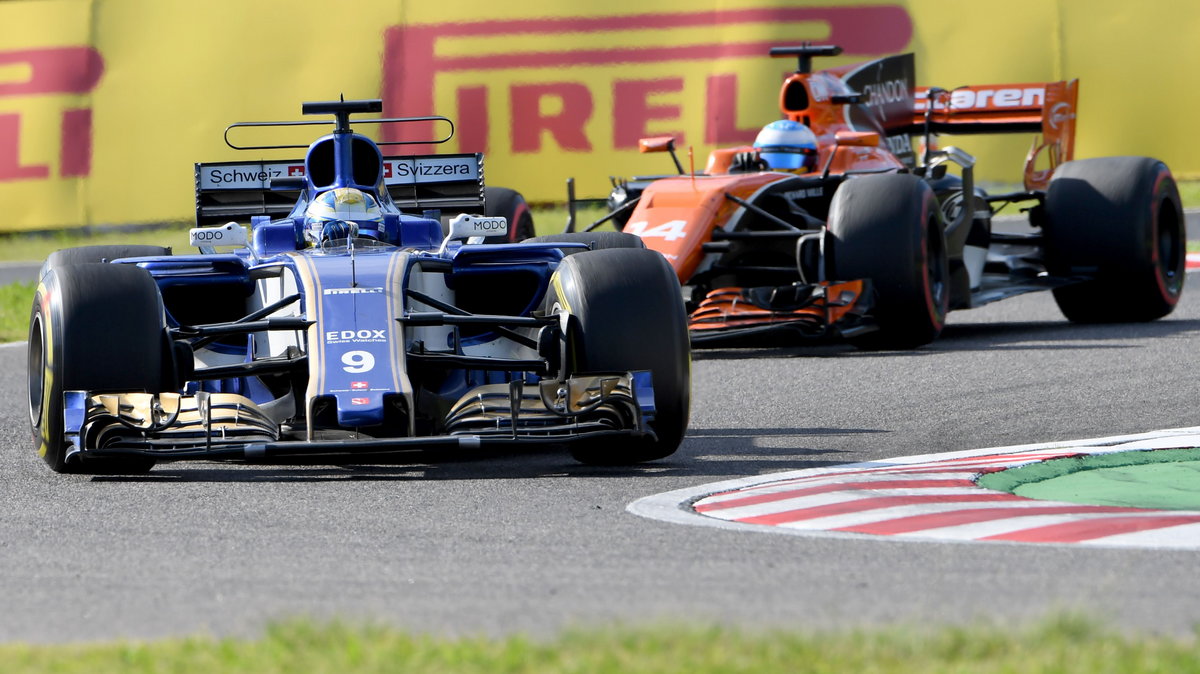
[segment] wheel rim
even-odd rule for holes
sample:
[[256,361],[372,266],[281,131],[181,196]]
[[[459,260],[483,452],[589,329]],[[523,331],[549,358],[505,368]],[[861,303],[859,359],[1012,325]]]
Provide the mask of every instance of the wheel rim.
[[925,278],[928,290],[928,298],[931,303],[930,310],[932,316],[938,325],[944,323],[947,291],[946,266],[942,264],[944,257],[944,250],[943,237],[937,235],[939,224],[936,218],[929,218],[926,227]]
[[28,379],[29,407],[31,422],[35,427],[40,425],[42,414],[42,405],[44,396],[45,378],[44,342],[42,332],[42,321],[40,315],[35,315],[32,322],[29,342]]
[[1168,294],[1173,296],[1178,294],[1182,285],[1183,271],[1186,257],[1183,250],[1182,236],[1179,219],[1171,201],[1164,200],[1159,204],[1156,228],[1156,245],[1157,265],[1163,289]]

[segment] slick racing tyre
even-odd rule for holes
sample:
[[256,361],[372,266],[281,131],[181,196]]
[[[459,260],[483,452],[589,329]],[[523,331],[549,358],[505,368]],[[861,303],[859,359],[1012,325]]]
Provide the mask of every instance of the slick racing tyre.
[[1060,310],[1073,322],[1129,322],[1153,320],[1170,314],[1178,302],[1184,287],[1186,258],[1186,227],[1177,186],[1167,165],[1148,157],[1107,157],[1066,162],[1055,171],[1046,193],[1044,215],[1045,264],[1051,276],[1091,278],[1085,282],[1056,288],[1053,293]]
[[626,465],[665,457],[676,451],[687,428],[690,400],[690,353],[686,317],[674,272],[662,256],[654,251],[634,249],[590,250],[565,258],[555,274],[545,305],[549,311],[568,311],[571,336],[567,370],[573,373],[651,370],[656,414],[649,426],[656,438],[626,441],[602,440],[572,443],[572,456],[582,463],[597,465]]
[[875,292],[876,305],[873,313],[879,329],[855,339],[852,343],[863,348],[913,348],[929,343],[939,335],[944,325],[949,301],[949,277],[946,242],[935,195],[925,182],[911,174],[883,174],[850,178],[839,187],[831,203],[828,226],[832,251],[827,251],[827,277],[832,280],[870,279]]
[[117,259],[133,257],[171,256],[171,248],[149,245],[126,245],[114,244],[85,246],[63,249],[51,253],[43,265],[39,277],[45,274],[49,269],[68,265],[89,263],[110,262]]
[[[632,249],[644,249],[645,245],[640,237],[622,232],[601,231],[593,232],[573,232],[533,237],[527,240],[528,243],[582,243],[588,245],[592,251],[617,248]],[[565,255],[571,255],[587,250],[582,248],[570,247],[561,249]]]
[[532,214],[523,196],[515,190],[499,187],[484,187],[485,203],[485,216],[502,216],[507,218],[509,230],[507,236],[487,237],[485,243],[498,243],[519,242],[534,236],[535,232]]
[[36,289],[31,315],[28,348],[28,401],[34,444],[40,456],[55,472],[146,472],[155,462],[143,457],[91,459],[86,462],[67,456],[69,445],[64,436],[64,392],[75,390],[139,391],[157,393],[174,389],[174,369],[159,291],[149,273],[133,265],[73,264],[49,269]]

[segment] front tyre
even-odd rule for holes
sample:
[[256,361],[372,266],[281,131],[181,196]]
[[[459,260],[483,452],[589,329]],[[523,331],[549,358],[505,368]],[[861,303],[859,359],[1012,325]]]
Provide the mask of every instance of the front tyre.
[[173,253],[169,247],[134,244],[105,244],[99,245],[82,246],[58,250],[51,253],[43,264],[39,278],[51,269],[71,265],[90,263],[112,262],[117,259],[136,257],[160,257],[169,256]]
[[48,269],[37,288],[31,313],[28,349],[28,401],[34,444],[40,457],[56,472],[146,472],[155,462],[141,457],[80,461],[68,456],[69,444],[64,434],[64,392],[74,390],[142,391],[156,394],[173,388],[174,376],[159,291],[150,274],[134,266],[102,264],[74,264]]
[[582,252],[564,258],[553,278],[545,306],[547,310],[568,312],[571,334],[568,370],[573,373],[650,370],[657,414],[649,425],[655,436],[619,444],[610,441],[572,443],[572,455],[582,463],[600,465],[625,465],[657,459],[674,453],[682,441],[687,427],[690,401],[690,350],[686,316],[678,283],[671,267],[658,252],[634,248],[618,248]]
[[565,256],[574,254],[588,250],[602,250],[618,248],[645,249],[644,241],[636,235],[621,232],[609,231],[594,231],[590,232],[571,232],[533,237],[524,242],[529,243],[563,243],[582,244],[587,245],[587,249],[579,247],[565,247],[560,249]]
[[1184,287],[1186,258],[1186,226],[1178,189],[1169,168],[1160,161],[1145,157],[1105,157],[1068,162],[1057,168],[1047,190],[1044,209],[1045,264],[1049,273],[1056,276],[1085,276],[1091,280],[1054,289],[1053,294],[1064,315],[1073,322],[1132,322],[1153,320],[1168,315],[1178,303]]
[[936,197],[927,183],[910,174],[883,174],[850,178],[839,187],[831,203],[828,227],[833,246],[826,275],[833,280],[870,279],[876,294],[875,317],[879,330],[855,339],[853,344],[865,348],[914,348],[931,342],[943,329],[949,305],[949,280],[947,248]]

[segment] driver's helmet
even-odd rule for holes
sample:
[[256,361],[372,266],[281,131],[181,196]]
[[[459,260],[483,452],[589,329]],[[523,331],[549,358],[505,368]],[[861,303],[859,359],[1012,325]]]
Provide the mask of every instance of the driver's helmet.
[[815,135],[806,125],[790,120],[777,120],[765,126],[757,136],[753,146],[759,150],[760,156],[771,169],[793,170],[802,169],[806,172],[814,170],[817,162],[817,144]]
[[317,247],[334,239],[346,239],[358,237],[378,238],[383,222],[383,215],[377,200],[371,195],[355,188],[336,188],[319,194],[308,206],[305,212],[305,239]]

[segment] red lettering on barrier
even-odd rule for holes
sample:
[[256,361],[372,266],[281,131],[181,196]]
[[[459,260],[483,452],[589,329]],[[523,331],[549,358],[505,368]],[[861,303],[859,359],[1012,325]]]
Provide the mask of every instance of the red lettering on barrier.
[[[0,66],[24,65],[29,69],[28,77],[18,81],[0,82],[0,97],[58,94],[86,94],[95,87],[103,74],[104,64],[100,53],[90,45],[5,51],[0,52]],[[70,108],[63,111],[60,124],[59,175],[64,178],[85,177],[90,174],[92,150],[92,113],[90,108]],[[43,179],[50,177],[49,167],[45,165],[20,166],[20,113],[0,115],[0,181]]]
[[[593,102],[589,89],[582,83],[552,83],[539,85],[513,85],[510,90],[512,128],[511,133],[513,152],[536,152],[541,150],[542,131],[549,131],[562,149],[573,151],[588,151],[592,149],[584,128],[593,111]],[[544,98],[558,99],[561,109],[555,114],[542,114],[541,105]]]
[[706,88],[706,127],[705,142],[710,144],[727,145],[752,143],[758,132],[758,127],[744,129],[738,128],[736,119],[737,113],[738,89],[736,74],[722,74],[709,77]]
[[49,167],[44,165],[35,165],[21,166],[19,152],[20,142],[20,115],[15,113],[0,114],[0,181],[5,181],[31,179],[43,179],[49,177]]
[[82,177],[90,174],[92,150],[92,110],[86,109],[71,109],[64,111],[61,125],[60,174],[64,177]]
[[[448,23],[394,26],[385,32],[382,96],[388,116],[416,116],[434,114],[434,84],[439,73],[509,69],[568,68],[578,66],[620,66],[677,61],[710,61],[734,57],[762,57],[779,41],[680,45],[520,51],[521,46],[542,44],[538,37],[601,32],[643,31],[647,34],[679,28],[707,28],[745,24],[817,23],[825,26],[828,34],[821,42],[840,45],[847,54],[875,56],[903,51],[912,39],[913,25],[908,11],[898,3],[842,7],[770,7],[675,13],[654,13],[600,17],[572,17]],[[721,97],[734,82],[729,74],[718,74],[708,81],[705,138],[726,142],[744,142],[749,131],[736,127],[734,100]],[[452,56],[438,55],[435,48],[439,40],[512,36],[513,51]],[[384,126],[384,140],[418,140],[429,137],[430,131],[417,124]],[[636,114],[613,110],[614,142],[624,148],[624,137],[636,123]],[[558,133],[583,129],[587,117],[570,120],[561,117],[553,121],[556,141],[566,146]],[[464,112],[463,95],[474,100],[486,97],[487,83],[459,90],[459,113]],[[535,131],[539,139],[531,143],[528,133],[522,134],[521,147],[540,147],[541,128]],[[655,115],[644,119],[667,120],[664,112],[650,107],[643,114]],[[571,137],[573,146],[590,148],[589,140]],[[472,151],[488,144],[477,136],[471,139]],[[477,105],[474,109],[486,118],[486,107]],[[512,151],[519,152],[518,141],[514,132]],[[590,117],[593,111],[590,105],[580,113]],[[513,131],[517,132],[523,125],[514,120]],[[511,107],[528,105],[512,101]]]
[[103,60],[97,50],[89,46],[75,46],[37,49],[17,50],[0,52],[0,65],[23,64],[29,67],[30,75],[27,80],[15,82],[0,82],[0,96],[9,96],[65,93],[70,94],[82,94],[91,91],[98,82],[103,72]]
[[456,135],[458,139],[460,152],[477,152],[486,153],[488,149],[489,122],[487,109],[488,91],[486,86],[462,87],[457,91],[457,114]]
[[679,120],[682,108],[678,105],[651,105],[648,98],[652,94],[683,92],[683,78],[670,78],[654,80],[618,81],[613,86],[614,148],[619,149],[637,148],[639,139],[653,135],[671,135],[675,137],[677,146],[686,146],[685,134],[681,131],[654,132],[648,131],[647,124],[652,120]]

